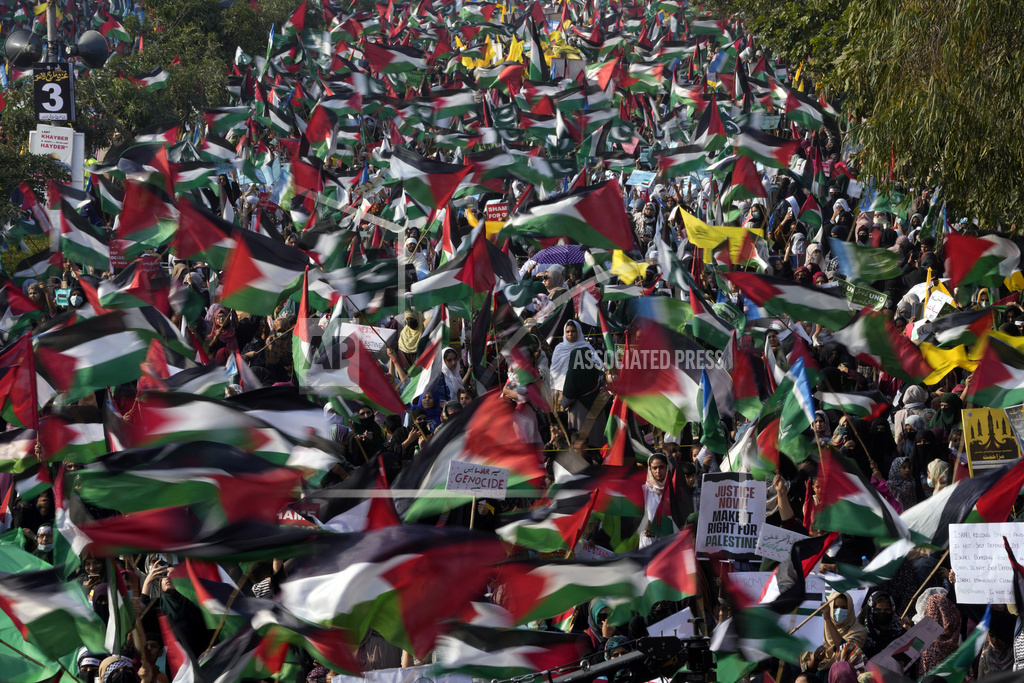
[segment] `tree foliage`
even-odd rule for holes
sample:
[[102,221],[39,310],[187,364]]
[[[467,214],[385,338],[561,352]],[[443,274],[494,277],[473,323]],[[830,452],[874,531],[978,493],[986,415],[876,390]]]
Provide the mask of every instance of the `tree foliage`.
[[1020,228],[1019,216],[1024,215],[1024,192],[1017,177],[1024,140],[1019,121],[1024,120],[1024,75],[1020,67],[1024,54],[1024,4],[1016,0],[792,0],[780,5],[769,0],[715,0],[717,10],[742,15],[748,27],[773,53],[805,62],[805,69],[844,99],[844,113],[849,116],[861,168],[884,185],[893,180],[914,188],[940,186],[948,208],[956,215],[978,218],[989,225]]

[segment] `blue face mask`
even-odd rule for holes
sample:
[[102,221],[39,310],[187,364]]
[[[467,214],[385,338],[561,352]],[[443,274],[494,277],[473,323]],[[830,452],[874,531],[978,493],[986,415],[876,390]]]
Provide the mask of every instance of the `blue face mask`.
[[847,617],[849,611],[845,608],[835,608],[833,613],[834,621],[838,624],[843,622]]

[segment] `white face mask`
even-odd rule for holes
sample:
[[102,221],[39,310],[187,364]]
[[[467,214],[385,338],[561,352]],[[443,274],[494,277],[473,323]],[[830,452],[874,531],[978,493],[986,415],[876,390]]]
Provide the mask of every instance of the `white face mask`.
[[77,294],[70,297],[69,303],[71,307],[75,308],[79,308],[83,303],[83,298]]
[[834,620],[837,624],[841,624],[847,617],[849,611],[845,608],[835,608],[833,614]]

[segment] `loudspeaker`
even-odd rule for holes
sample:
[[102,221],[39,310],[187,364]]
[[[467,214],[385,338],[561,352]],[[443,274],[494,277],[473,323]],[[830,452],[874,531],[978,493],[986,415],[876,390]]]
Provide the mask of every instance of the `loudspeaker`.
[[43,53],[43,45],[38,36],[25,29],[18,29],[10,34],[5,43],[5,55],[8,62],[19,68],[26,68],[41,60]]
[[109,48],[105,37],[97,31],[93,30],[88,30],[82,34],[78,41],[77,45],[69,49],[69,53],[76,54],[80,57],[82,61],[87,67],[95,69],[103,67],[109,55]]

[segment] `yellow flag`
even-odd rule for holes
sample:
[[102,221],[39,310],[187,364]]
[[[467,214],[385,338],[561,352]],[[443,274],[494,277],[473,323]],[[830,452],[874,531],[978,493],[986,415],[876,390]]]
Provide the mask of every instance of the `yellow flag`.
[[1012,273],[1009,277],[1005,279],[1004,283],[1009,290],[1015,292],[1024,291],[1024,273],[1018,270]]
[[961,345],[949,350],[939,348],[926,342],[922,342],[919,347],[927,363],[933,368],[933,372],[922,381],[926,385],[936,384],[955,368],[963,368],[973,372],[977,366],[977,361],[969,358],[966,347]]
[[471,209],[466,209],[466,213],[465,213],[467,221],[471,227],[475,227],[479,224],[479,220]]
[[648,267],[648,263],[632,261],[622,250],[614,250],[612,258],[612,263],[611,272],[619,277],[624,284],[633,284],[637,278],[644,278]]
[[511,40],[507,61],[519,63],[523,63],[523,49],[524,41],[519,41],[513,36]]
[[734,262],[738,260],[745,232],[750,232],[755,237],[764,238],[764,231],[730,226],[710,226],[687,212],[680,210],[689,241],[702,249],[704,254],[704,263],[713,263],[713,250],[725,241],[729,239],[730,255]]

